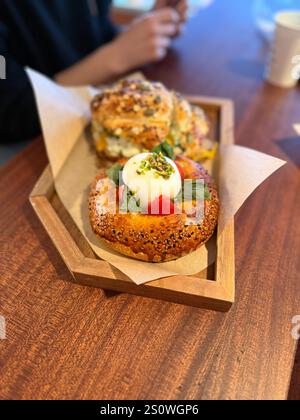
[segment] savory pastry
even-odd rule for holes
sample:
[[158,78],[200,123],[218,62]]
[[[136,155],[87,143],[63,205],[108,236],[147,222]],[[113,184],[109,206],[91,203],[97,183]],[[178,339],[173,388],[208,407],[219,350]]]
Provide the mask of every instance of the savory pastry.
[[107,157],[115,159],[121,157],[130,157],[144,150],[151,150],[165,139],[169,131],[171,118],[173,107],[172,97],[162,84],[138,80],[136,81],[124,80],[112,88],[104,91],[99,95],[95,97],[92,103],[93,129],[93,134],[96,146],[98,152],[104,152]]
[[214,158],[216,151],[216,143],[215,143],[208,139],[210,128],[208,120],[202,108],[192,105],[178,93],[173,93],[173,114],[169,133],[167,140],[174,149],[175,154],[185,156],[200,162],[205,160]]
[[100,155],[104,155],[113,161],[123,157],[129,158],[145,150],[151,151],[166,140],[174,149],[175,153],[200,161],[214,157],[216,149],[215,144],[208,137],[210,127],[204,112],[200,107],[193,106],[178,93],[170,92],[160,83],[137,80],[125,80],[110,88],[95,97],[91,104],[92,114],[92,130],[97,151]]
[[149,262],[164,262],[174,260],[190,253],[209,240],[213,233],[217,224],[219,205],[217,192],[214,182],[205,170],[197,163],[184,157],[178,157],[174,161],[160,153],[141,153],[128,160],[122,160],[107,171],[102,170],[92,185],[89,200],[89,210],[91,226],[96,235],[113,249],[129,257]]

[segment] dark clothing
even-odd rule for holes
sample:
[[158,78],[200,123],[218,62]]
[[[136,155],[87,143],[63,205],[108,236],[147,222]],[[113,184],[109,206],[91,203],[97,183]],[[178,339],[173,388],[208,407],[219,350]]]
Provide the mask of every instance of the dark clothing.
[[100,46],[112,40],[115,34],[115,30],[109,19],[109,9],[111,0],[0,0],[0,53],[6,60],[6,80],[2,80],[0,75],[0,142],[9,142],[26,139],[37,135],[40,131],[40,127],[32,88],[23,67],[28,66],[50,77],[74,64],[92,52]]

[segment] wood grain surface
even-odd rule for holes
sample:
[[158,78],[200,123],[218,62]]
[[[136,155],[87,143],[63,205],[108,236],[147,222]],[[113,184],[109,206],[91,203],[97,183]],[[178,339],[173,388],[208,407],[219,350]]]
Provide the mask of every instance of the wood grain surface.
[[[30,207],[27,196],[47,163],[42,141],[38,140],[0,171],[0,314],[6,318],[7,339],[0,342],[0,399],[103,399],[158,398],[243,399],[285,399],[288,395],[297,345],[291,334],[293,316],[300,313],[299,262],[300,236],[299,210],[300,204],[300,146],[291,125],[299,120],[300,89],[282,90],[267,85],[262,81],[267,52],[253,25],[250,1],[217,0],[212,6],[190,22],[186,32],[165,61],[147,69],[147,77],[160,79],[170,87],[191,94],[225,97],[235,100],[237,114],[236,137],[237,143],[286,159],[288,164],[262,185],[236,216],[236,303],[227,315],[123,294],[118,295],[74,285],[68,271]],[[292,383],[297,384],[296,369]]]

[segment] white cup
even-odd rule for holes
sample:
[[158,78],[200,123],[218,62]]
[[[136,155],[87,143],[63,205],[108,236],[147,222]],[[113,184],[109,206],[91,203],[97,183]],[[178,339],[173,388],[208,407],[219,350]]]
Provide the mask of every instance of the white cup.
[[267,77],[268,81],[274,85],[287,88],[294,87],[297,85],[300,77],[300,10],[298,11],[285,11],[278,13],[275,17],[276,28],[270,63],[268,68]]

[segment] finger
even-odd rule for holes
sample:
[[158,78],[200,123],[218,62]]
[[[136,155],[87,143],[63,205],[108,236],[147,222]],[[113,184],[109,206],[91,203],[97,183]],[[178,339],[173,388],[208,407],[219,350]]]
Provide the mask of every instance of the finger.
[[156,48],[164,49],[168,49],[170,47],[171,43],[171,39],[167,37],[158,37],[156,41],[155,42]]
[[189,17],[188,12],[187,10],[186,12],[182,13],[181,15],[180,13],[181,21],[181,22],[185,23],[185,21],[186,23]]
[[152,52],[151,54],[154,60],[159,60],[165,57],[167,53],[169,47],[171,43],[171,41],[169,38],[165,37],[160,37],[156,39],[152,47]]
[[178,24],[160,24],[156,26],[157,34],[161,35],[166,36],[172,37],[173,36],[177,33],[178,29]]
[[181,2],[176,9],[180,16],[181,20],[186,21],[188,17],[188,6],[187,2]]
[[[173,7],[177,7],[179,4],[180,2],[181,4],[182,0],[169,0],[167,1],[168,5],[168,6]],[[187,0],[183,0],[185,1]]]
[[175,35],[175,37],[178,37],[184,34],[185,30],[185,24],[180,24],[178,27],[177,31]]
[[[182,0],[161,0],[156,0],[153,10],[165,7],[173,7],[173,8],[177,6]],[[185,0],[183,0],[183,1],[187,1]]]
[[167,49],[165,48],[157,48],[156,54],[155,55],[155,59],[157,60],[161,60],[166,57],[167,53]]
[[188,0],[179,0],[177,3],[177,7],[186,7],[187,9],[188,5]]
[[180,17],[178,12],[175,9],[171,8],[165,8],[153,12],[153,16],[157,19],[158,22],[169,22],[177,23],[180,21]]
[[164,0],[156,0],[156,2],[154,6],[154,9],[159,9],[163,7],[165,7],[166,3],[166,1]]
[[176,8],[176,9],[178,12],[179,13],[184,13],[188,11],[188,4],[187,2],[183,2],[179,4],[178,5]]

